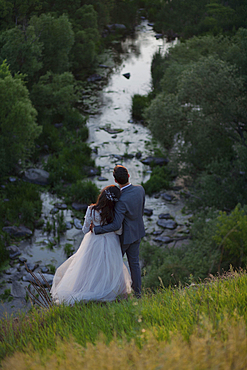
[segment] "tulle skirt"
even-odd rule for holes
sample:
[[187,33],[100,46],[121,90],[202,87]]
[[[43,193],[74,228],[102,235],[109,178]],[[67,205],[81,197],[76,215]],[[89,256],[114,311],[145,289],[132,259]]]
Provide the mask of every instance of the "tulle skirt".
[[72,304],[76,301],[110,301],[114,300],[119,296],[125,295],[131,292],[131,279],[128,271],[123,262],[121,249],[119,240],[119,236],[114,233],[110,233],[99,235],[88,232],[85,236],[77,252],[68,259],[56,270],[51,291],[52,297],[56,303]]

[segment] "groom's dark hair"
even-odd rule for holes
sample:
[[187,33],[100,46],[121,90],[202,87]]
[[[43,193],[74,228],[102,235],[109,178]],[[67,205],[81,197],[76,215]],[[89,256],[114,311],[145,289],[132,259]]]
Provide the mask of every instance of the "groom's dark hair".
[[128,183],[129,177],[128,171],[127,170],[124,166],[118,165],[114,167],[113,174],[113,175],[115,179],[120,185],[124,185],[124,184]]

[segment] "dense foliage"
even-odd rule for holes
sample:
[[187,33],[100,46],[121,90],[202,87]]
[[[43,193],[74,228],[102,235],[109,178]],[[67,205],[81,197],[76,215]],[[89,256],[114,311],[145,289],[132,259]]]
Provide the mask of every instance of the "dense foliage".
[[234,37],[212,36],[195,37],[170,49],[166,56],[155,55],[152,68],[153,72],[155,97],[145,112],[145,117],[154,136],[168,149],[174,149],[171,153],[171,164],[182,174],[186,174],[196,196],[192,200],[190,206],[196,208],[203,206],[215,206],[219,209],[233,209],[239,201],[242,205],[247,201],[246,183],[247,179],[246,164],[247,147],[246,136],[247,125],[246,116],[246,77],[246,55],[247,33],[245,29],[240,29]]

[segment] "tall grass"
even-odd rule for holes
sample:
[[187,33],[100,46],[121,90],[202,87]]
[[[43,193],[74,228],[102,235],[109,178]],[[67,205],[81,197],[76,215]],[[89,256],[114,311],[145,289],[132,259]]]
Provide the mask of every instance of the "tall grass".
[[29,349],[27,354],[18,352],[12,357],[6,359],[2,365],[4,370],[12,370],[18,367],[18,370],[34,370],[45,369],[70,370],[85,369],[92,370],[99,369],[110,370],[114,369],[121,370],[131,369],[144,370],[155,370],[159,369],[180,370],[244,370],[247,366],[247,356],[246,352],[247,344],[246,327],[243,323],[228,325],[231,323],[226,321],[225,339],[224,341],[213,333],[212,328],[209,326],[207,330],[193,333],[190,343],[184,341],[182,337],[178,334],[173,336],[170,343],[158,341],[152,333],[148,332],[143,332],[142,337],[143,344],[141,348],[134,341],[128,342],[112,341],[108,346],[105,342],[104,338],[100,338],[95,346],[90,344],[85,348],[75,342],[72,338],[66,342],[57,339],[55,351],[51,350],[42,355]]
[[[99,340],[102,334],[104,338],[104,346],[108,345],[113,346],[112,342],[121,343],[122,351],[128,351],[128,342],[133,341],[136,351],[149,343],[145,333],[149,333],[151,342],[172,342],[175,335],[175,342],[183,343],[183,347],[187,348],[189,343],[197,338],[199,341],[203,333],[210,338],[219,341],[219,346],[223,348],[220,342],[229,338],[227,326],[233,328],[239,324],[243,329],[247,319],[247,276],[245,272],[233,273],[226,274],[222,279],[213,279],[206,284],[191,286],[185,289],[161,289],[155,293],[145,292],[141,300],[131,298],[119,302],[105,303],[97,303],[91,302],[87,304],[78,303],[73,306],[57,306],[45,311],[34,309],[26,316],[2,320],[0,331],[0,358],[2,359],[18,351],[28,353],[33,352],[36,356],[44,355],[49,349],[59,358],[58,338],[64,342],[64,352],[68,351],[71,345],[77,348],[89,346],[89,343],[101,347]],[[240,334],[246,339],[246,332],[244,328],[244,334]],[[104,367],[108,370],[112,367]]]

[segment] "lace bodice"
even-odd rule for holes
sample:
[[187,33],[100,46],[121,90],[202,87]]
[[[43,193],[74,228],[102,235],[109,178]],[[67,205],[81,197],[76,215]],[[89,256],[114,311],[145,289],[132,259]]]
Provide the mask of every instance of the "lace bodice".
[[[82,229],[83,233],[85,234],[90,231],[90,227],[92,221],[94,225],[95,226],[100,225],[101,219],[100,213],[98,211],[92,210],[92,206],[89,206],[87,209],[84,219],[84,223]],[[116,234],[121,235],[122,233],[122,228],[119,230],[115,231]]]

